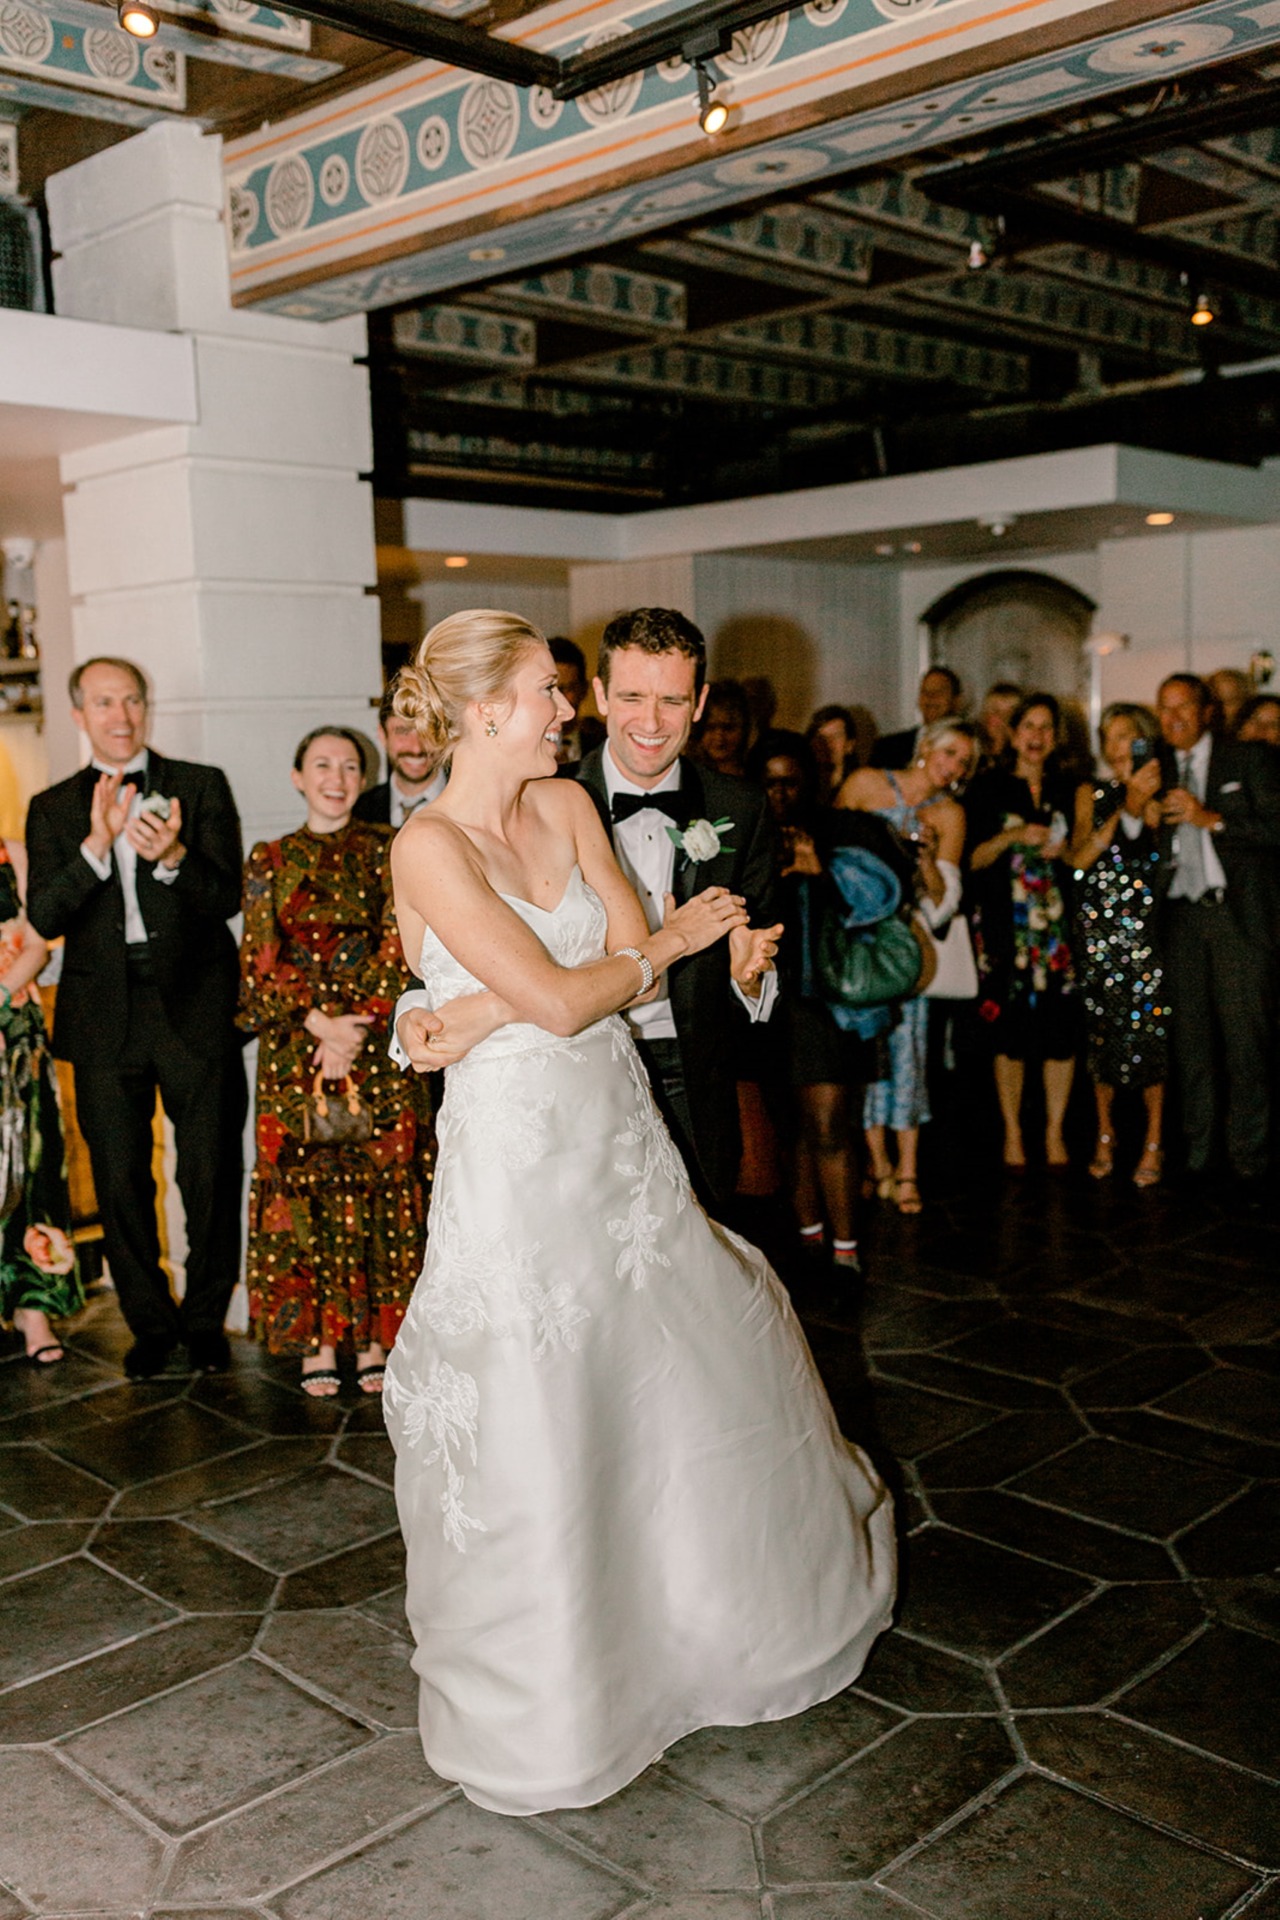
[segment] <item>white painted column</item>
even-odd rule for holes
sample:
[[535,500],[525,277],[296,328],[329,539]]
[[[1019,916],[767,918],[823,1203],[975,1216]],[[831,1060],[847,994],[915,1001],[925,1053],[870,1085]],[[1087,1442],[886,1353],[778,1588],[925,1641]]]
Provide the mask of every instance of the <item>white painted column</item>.
[[160,427],[62,457],[75,658],[110,652],[132,658],[149,674],[154,692],[153,738],[159,750],[224,767],[236,795],[248,841],[280,834],[300,817],[289,775],[295,743],[311,726],[332,720],[372,731],[370,700],[381,687],[374,541],[371,487],[359,477],[373,465],[363,319],[321,325],[236,310],[230,301],[219,140],[184,122],[162,123],[69,169],[47,183],[57,312],[63,316],[186,333],[194,343],[199,405],[198,424]]

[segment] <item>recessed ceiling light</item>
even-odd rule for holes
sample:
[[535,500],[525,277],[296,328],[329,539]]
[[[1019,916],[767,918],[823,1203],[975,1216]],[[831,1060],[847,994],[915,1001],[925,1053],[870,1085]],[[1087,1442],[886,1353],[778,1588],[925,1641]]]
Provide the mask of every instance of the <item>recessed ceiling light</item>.
[[449,555],[444,558],[445,568],[456,569],[466,568],[469,564],[469,557],[462,555]]
[[894,547],[892,543],[884,542],[876,544],[874,550],[877,555],[881,557],[891,557],[894,552]]
[[911,554],[919,554],[922,550],[922,543],[919,541],[909,541],[904,543],[904,551]]
[[1175,516],[1171,511],[1156,511],[1146,514],[1146,524],[1150,526],[1166,526],[1173,523]]

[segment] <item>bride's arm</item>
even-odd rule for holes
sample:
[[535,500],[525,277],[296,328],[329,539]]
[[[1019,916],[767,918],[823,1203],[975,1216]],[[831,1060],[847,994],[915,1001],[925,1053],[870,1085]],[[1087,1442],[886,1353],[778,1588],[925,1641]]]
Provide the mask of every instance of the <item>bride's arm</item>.
[[[507,1003],[513,1017],[567,1038],[634,1001],[640,969],[633,956],[617,954],[574,968],[559,967],[525,921],[489,885],[467,838],[444,818],[415,821],[415,832],[396,836],[391,854],[401,926],[428,925],[457,962]],[[742,905],[724,889],[710,889],[683,907],[654,935],[640,922],[644,937],[633,941],[658,974],[684,954],[701,950],[746,919]]]

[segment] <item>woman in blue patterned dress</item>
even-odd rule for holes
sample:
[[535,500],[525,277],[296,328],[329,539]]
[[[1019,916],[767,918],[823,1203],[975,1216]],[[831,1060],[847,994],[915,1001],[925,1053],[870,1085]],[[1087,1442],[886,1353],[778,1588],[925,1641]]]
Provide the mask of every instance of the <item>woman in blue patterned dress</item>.
[[[871,812],[883,819],[916,855],[918,905],[926,924],[942,928],[959,909],[965,815],[950,791],[969,778],[979,750],[977,732],[969,723],[948,718],[923,729],[912,766],[900,773],[864,767],[847,778],[837,800],[838,808]],[[928,1000],[921,994],[902,1004],[898,1021],[887,1038],[889,1073],[868,1085],[864,1101],[863,1122],[876,1190],[881,1199],[893,1199],[902,1214],[919,1214],[922,1204],[918,1180],[918,1129],[931,1118],[927,1087]],[[888,1130],[895,1134],[896,1167],[888,1152]]]
[[1113,1099],[1116,1087],[1141,1090],[1146,1114],[1145,1144],[1132,1179],[1140,1188],[1156,1185],[1162,1172],[1161,1132],[1168,1049],[1168,1016],[1162,969],[1154,940],[1160,848],[1158,728],[1154,714],[1140,705],[1116,702],[1104,711],[1099,731],[1102,762],[1110,777],[1079,788],[1071,853],[1077,879],[1077,934],[1075,948],[1085,1009],[1088,1061],[1097,1104],[1098,1130],[1090,1174],[1105,1180],[1114,1167]]

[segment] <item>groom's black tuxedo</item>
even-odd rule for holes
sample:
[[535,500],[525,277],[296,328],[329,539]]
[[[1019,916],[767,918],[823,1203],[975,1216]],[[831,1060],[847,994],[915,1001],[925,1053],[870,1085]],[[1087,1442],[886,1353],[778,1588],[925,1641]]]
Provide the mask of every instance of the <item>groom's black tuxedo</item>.
[[[240,1046],[233,1026],[238,986],[238,952],[227,921],[241,906],[242,855],[239,822],[227,780],[220,769],[172,760],[149,750],[145,788],[179,800],[185,856],[172,882],[159,881],[155,864],[137,857],[135,892],[147,939],[127,944],[125,894],[116,857],[104,881],[82,854],[98,772],[91,766],[32,798],[27,819],[28,911],[33,926],[47,938],[66,937],[54,1032],[54,1052],[74,1065],[79,1122],[90,1152],[108,1262],[126,1319],[136,1337],[172,1346],[186,1333],[211,1335],[220,1329],[239,1268],[241,1145],[246,1093]],[[189,1246],[184,1307],[179,1317],[160,1263],[151,1160],[156,1087],[177,1135],[177,1182],[183,1198]]]
[[[709,949],[678,962],[669,970],[670,998],[696,1155],[704,1189],[717,1204],[732,1199],[742,1153],[736,1090],[738,1059],[747,1019],[731,987],[727,941],[721,940]],[[775,920],[776,838],[763,792],[750,783],[681,759],[680,802],[683,819],[731,819],[734,827],[723,836],[731,844],[710,861],[690,863],[677,853],[671,887],[679,904],[715,884],[745,897],[752,926],[768,926]],[[586,787],[612,840],[613,834],[601,747],[567,770]]]

